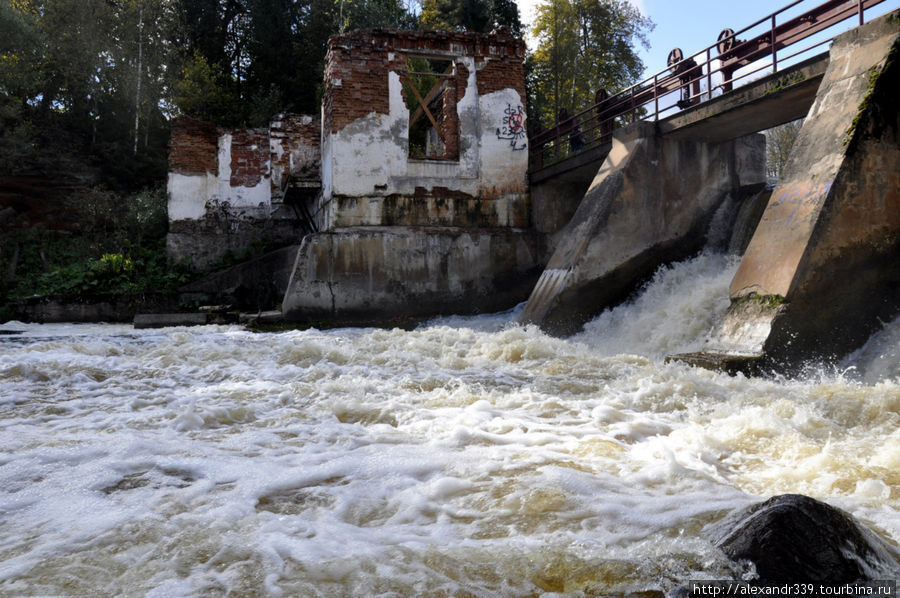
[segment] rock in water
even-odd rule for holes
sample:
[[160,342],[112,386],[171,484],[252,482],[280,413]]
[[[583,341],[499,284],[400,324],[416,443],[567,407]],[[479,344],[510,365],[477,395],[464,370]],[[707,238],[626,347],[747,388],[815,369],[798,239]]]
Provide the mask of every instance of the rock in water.
[[844,511],[803,495],[780,495],[750,507],[720,522],[712,531],[712,540],[734,561],[748,560],[755,564],[760,584],[785,583],[818,583],[838,585],[856,582],[895,578],[900,570],[896,551]]

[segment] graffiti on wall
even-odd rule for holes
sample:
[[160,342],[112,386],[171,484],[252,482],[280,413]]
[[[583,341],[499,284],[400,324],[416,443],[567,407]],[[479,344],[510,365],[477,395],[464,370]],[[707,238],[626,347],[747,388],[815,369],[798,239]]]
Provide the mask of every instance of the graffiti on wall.
[[524,150],[527,146],[527,138],[524,125],[525,115],[522,105],[514,107],[509,103],[504,111],[505,115],[502,122],[502,126],[497,129],[497,139],[510,141],[510,145],[515,151]]

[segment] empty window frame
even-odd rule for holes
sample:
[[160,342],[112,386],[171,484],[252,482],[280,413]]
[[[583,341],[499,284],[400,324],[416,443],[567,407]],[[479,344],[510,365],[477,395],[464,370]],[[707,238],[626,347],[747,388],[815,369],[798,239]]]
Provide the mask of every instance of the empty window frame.
[[457,87],[456,66],[453,58],[410,55],[407,59],[407,71],[403,79],[403,88],[406,104],[409,109],[409,155],[411,159],[458,160],[459,136],[459,122],[457,112]]

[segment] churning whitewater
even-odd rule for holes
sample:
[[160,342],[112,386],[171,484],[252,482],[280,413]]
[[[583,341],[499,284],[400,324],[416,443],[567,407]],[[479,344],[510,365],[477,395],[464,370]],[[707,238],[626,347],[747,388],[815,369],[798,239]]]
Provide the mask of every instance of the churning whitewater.
[[703,528],[731,511],[775,494],[794,492],[820,498],[857,516],[894,545],[900,539],[900,321],[892,323],[843,364],[827,366],[801,380],[734,377],[664,361],[666,354],[695,350],[728,303],[726,290],[737,263],[726,256],[707,254],[660,271],[636,300],[599,316],[577,337],[562,340],[513,324],[515,313],[439,319],[413,330],[350,329],[252,333],[233,326],[139,330],[119,325],[4,325],[0,337],[0,596],[593,596],[648,590],[673,591],[691,579],[739,578],[749,572],[731,563],[704,538]]

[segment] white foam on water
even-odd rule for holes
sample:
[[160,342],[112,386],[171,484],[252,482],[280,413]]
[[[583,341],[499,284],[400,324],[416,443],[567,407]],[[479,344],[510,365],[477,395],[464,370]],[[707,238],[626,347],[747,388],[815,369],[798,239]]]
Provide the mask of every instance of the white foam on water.
[[608,354],[629,353],[658,357],[697,350],[712,327],[729,306],[728,287],[739,263],[739,257],[706,252],[693,259],[674,265],[661,267],[635,298],[617,307],[607,310],[584,327],[584,331],[573,338]]
[[442,318],[412,331],[361,329],[254,334],[231,326],[135,330],[125,326],[15,325],[23,334],[0,335],[0,595],[225,596],[602,595],[644,590],[672,591],[690,579],[732,577],[744,574],[705,540],[702,529],[728,512],[774,494],[801,491],[855,513],[894,543],[900,539],[900,386],[891,376],[866,384],[846,376],[824,374],[809,380],[746,379],[662,361],[661,356],[699,343],[727,292],[728,258],[706,255],[659,272],[639,298],[596,319],[576,339],[558,339],[513,323],[515,312],[483,318]]

